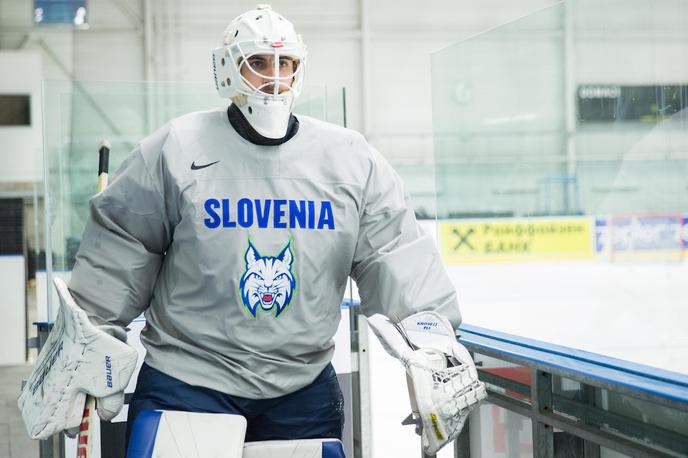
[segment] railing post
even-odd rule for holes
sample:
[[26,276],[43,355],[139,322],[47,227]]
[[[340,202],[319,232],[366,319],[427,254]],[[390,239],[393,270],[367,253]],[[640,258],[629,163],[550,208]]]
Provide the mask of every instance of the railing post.
[[[586,440],[585,439],[583,443],[584,451],[583,449],[584,458],[600,458],[601,451],[599,444]],[[582,393],[583,395],[583,402],[590,406],[596,406],[595,395],[595,389],[591,386],[587,385],[583,385]],[[588,425],[588,419],[586,414],[583,419],[584,423]]]
[[[547,415],[551,414],[552,408],[552,374],[534,368],[532,371],[531,394],[533,414],[541,413]],[[537,420],[535,414],[532,420],[533,458],[553,458],[554,454],[554,439],[552,427]]]
[[584,458],[600,458],[601,454],[600,446],[594,442],[588,441],[584,441]]

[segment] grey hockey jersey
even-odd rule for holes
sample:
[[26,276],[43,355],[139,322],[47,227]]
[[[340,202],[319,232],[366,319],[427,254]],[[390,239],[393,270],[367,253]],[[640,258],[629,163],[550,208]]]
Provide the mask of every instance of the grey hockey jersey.
[[69,286],[76,300],[97,323],[125,326],[145,310],[147,324],[142,334],[148,365],[187,383],[253,399],[278,397],[309,385],[330,361],[334,350],[333,337],[340,321],[340,305],[349,275],[357,282],[364,314],[382,313],[398,321],[420,310],[437,310],[458,327],[460,316],[455,294],[432,240],[420,232],[400,179],[383,157],[356,132],[299,115],[300,127],[295,136],[280,146],[256,146],[235,133],[223,109],[189,114],[174,120],[140,142],[122,164],[108,188],[90,200],[90,214]]

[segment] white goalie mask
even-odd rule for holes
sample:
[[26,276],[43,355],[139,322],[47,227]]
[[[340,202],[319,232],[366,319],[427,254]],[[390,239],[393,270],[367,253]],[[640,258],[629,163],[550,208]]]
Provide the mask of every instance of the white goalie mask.
[[213,50],[213,68],[216,87],[220,96],[230,98],[257,132],[267,138],[281,138],[286,135],[291,112],[302,88],[305,68],[306,48],[300,36],[296,34],[293,24],[271,9],[270,5],[259,5],[254,9],[240,15],[231,22],[225,31],[223,45]]

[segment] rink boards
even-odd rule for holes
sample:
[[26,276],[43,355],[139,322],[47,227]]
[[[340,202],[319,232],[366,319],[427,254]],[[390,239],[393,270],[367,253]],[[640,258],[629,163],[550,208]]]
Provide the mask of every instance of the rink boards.
[[[621,215],[566,217],[545,217],[444,220],[437,222],[440,241],[440,247],[444,261],[449,264],[495,262],[518,262],[527,261],[592,259],[614,261],[661,260],[680,260],[688,246],[688,215],[676,213],[620,214]],[[430,222],[425,224],[432,227],[435,223]]]

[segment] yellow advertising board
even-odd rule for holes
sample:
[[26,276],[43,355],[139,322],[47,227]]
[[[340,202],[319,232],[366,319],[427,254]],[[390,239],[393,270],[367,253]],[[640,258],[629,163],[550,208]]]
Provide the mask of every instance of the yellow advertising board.
[[565,259],[584,259],[593,257],[593,221],[587,218],[538,219],[522,219],[440,222],[440,249],[445,262],[454,263],[504,261],[548,260]]

